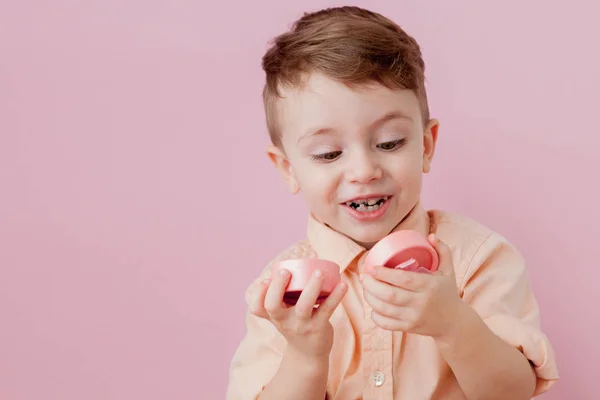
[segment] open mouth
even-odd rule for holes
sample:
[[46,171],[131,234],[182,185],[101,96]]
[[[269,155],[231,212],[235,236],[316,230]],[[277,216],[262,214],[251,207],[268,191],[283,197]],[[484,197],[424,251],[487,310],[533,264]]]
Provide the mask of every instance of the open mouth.
[[346,206],[350,207],[355,210],[361,212],[371,212],[376,211],[387,201],[388,201],[391,196],[385,196],[383,197],[378,197],[351,201],[344,203]]

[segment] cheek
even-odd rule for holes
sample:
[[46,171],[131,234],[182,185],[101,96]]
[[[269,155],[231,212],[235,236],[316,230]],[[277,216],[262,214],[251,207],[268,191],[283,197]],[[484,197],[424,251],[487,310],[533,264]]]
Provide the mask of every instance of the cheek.
[[399,158],[399,159],[390,160],[386,169],[392,178],[396,181],[406,185],[407,184],[420,182],[422,174],[422,159],[419,154],[412,153],[408,156]]
[[301,190],[310,203],[321,202],[325,200],[336,199],[337,189],[339,185],[339,180],[336,175],[331,169],[323,168],[318,168],[321,166],[312,166],[303,169],[295,174]]

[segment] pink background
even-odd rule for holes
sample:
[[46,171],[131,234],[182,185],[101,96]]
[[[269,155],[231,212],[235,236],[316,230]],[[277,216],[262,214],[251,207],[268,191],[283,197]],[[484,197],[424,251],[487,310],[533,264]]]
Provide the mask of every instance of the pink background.
[[[301,12],[339,3],[322,1],[284,2],[279,1],[229,2],[110,0],[61,2],[3,1],[0,5],[0,394],[2,400],[224,399],[229,361],[244,332],[244,289],[269,259],[282,248],[305,235],[305,210],[300,197],[290,197],[264,155],[267,139],[259,94],[264,80],[259,61],[270,38],[284,30]],[[592,369],[600,354],[598,338],[599,316],[598,177],[600,58],[595,50],[600,31],[595,17],[600,10],[595,1],[400,1],[370,1],[371,8],[395,19],[421,42],[426,60],[432,112],[443,122],[433,173],[426,179],[425,205],[465,213],[501,232],[520,248],[528,260],[530,275],[542,309],[543,326],[555,346],[562,380],[545,399],[598,399],[600,395]]]

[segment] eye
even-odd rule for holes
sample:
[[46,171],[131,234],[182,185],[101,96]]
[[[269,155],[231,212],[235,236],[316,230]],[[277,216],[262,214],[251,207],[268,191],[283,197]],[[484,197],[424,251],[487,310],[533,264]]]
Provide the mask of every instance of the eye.
[[404,145],[406,141],[406,139],[405,138],[397,140],[383,143],[377,145],[377,147],[385,151],[390,151],[400,147]]
[[330,152],[311,156],[311,160],[312,159],[316,161],[332,161],[334,160],[340,156],[342,152],[340,151],[333,151],[335,152]]

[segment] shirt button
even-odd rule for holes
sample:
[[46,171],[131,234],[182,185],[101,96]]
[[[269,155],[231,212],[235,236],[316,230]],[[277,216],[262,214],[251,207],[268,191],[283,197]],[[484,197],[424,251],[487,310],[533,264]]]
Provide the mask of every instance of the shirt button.
[[382,386],[385,380],[385,376],[382,372],[378,371],[376,371],[372,374],[371,378],[375,386],[378,387]]

